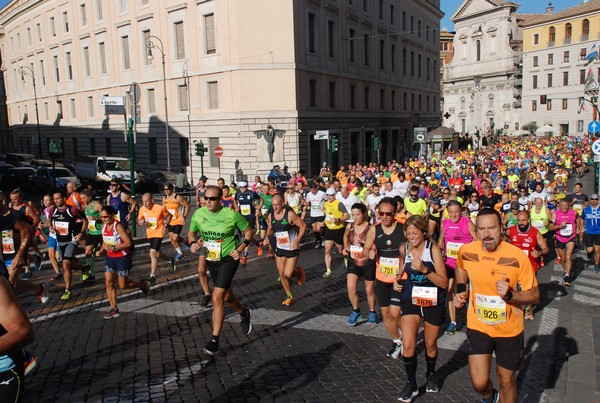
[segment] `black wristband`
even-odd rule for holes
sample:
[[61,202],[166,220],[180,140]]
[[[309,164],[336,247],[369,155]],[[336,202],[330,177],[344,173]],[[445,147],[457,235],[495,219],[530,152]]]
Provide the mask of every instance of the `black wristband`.
[[456,294],[466,292],[466,284],[464,283],[460,283],[456,285]]
[[247,246],[250,244],[250,240],[244,239],[244,241],[242,243]]

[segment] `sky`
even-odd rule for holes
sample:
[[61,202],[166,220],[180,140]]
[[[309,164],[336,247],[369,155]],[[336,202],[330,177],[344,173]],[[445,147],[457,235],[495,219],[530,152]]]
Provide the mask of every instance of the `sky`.
[[[441,8],[445,15],[441,22],[441,28],[447,27],[449,31],[453,30],[453,24],[450,20],[451,16],[456,12],[458,8],[465,0],[441,0]],[[518,10],[518,13],[524,14],[541,13],[545,13],[546,6],[548,5],[548,0],[512,0],[516,3],[521,5]],[[584,0],[552,0],[555,13],[565,9],[582,3]],[[5,0],[0,0],[2,3]]]

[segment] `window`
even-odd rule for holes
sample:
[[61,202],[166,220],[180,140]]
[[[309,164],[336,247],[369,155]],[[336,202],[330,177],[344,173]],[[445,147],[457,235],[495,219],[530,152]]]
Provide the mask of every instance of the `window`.
[[392,44],[390,50],[391,68],[391,72],[394,73],[396,72],[396,63],[397,65],[396,56],[396,45],[394,44]]
[[481,61],[481,44],[479,40],[477,40],[476,43],[476,61]]
[[369,110],[370,108],[370,89],[369,87],[365,87],[364,90],[364,100],[365,110]]
[[157,149],[157,139],[155,138],[149,138],[148,140],[149,154],[149,160],[150,164],[157,164],[158,162]]
[[327,53],[328,57],[333,58],[335,57],[335,53],[334,49],[335,43],[335,22],[333,21],[327,21]]
[[380,101],[379,99],[380,107],[380,111],[385,111],[386,105],[386,101],[385,103],[386,98],[386,94],[384,89],[380,89]]
[[396,103],[397,105],[396,96],[396,91],[392,90],[391,93],[391,109],[392,111],[396,111]]
[[42,38],[41,25],[40,23],[36,23],[36,28],[37,40],[38,42],[42,42]]
[[184,30],[184,26],[182,21],[174,23],[175,42],[176,48],[176,56],[179,61],[185,58],[185,43]]
[[403,92],[403,111],[407,111],[408,109],[408,97],[407,99],[408,94],[405,92]]
[[550,73],[548,74],[547,75],[547,87],[550,88],[553,86],[553,75],[554,74]]
[[46,81],[44,65],[44,61],[40,59],[39,63],[40,73],[40,77],[42,86],[44,86],[46,85]]
[[590,28],[588,19],[584,19],[582,22],[582,31],[581,40],[584,41],[589,39],[589,28]]
[[422,34],[421,30],[422,32],[421,25],[421,20],[418,20],[417,29],[417,34],[419,38],[420,38]]
[[532,87],[533,89],[537,89],[538,87],[538,77],[537,75],[533,75],[532,78]]
[[127,6],[128,0],[119,0],[119,12],[122,14],[127,12]]
[[189,166],[189,140],[186,138],[180,138],[179,141],[179,156],[181,163],[181,165],[185,166]]
[[408,71],[407,64],[407,50],[408,49],[404,48],[402,50],[402,71],[403,75],[407,75]]
[[91,155],[95,155],[96,153],[96,142],[94,137],[89,137],[90,149],[90,153]]
[[356,33],[355,29],[351,28],[349,28],[349,38],[348,42],[349,50],[348,49],[349,55],[349,59],[350,63],[355,63],[356,61]]
[[380,40],[379,45],[379,66],[380,70],[384,70],[385,68],[385,42],[384,40]]
[[94,100],[92,96],[88,96],[87,99],[88,117],[94,117]]
[[150,35],[150,30],[143,30],[142,33],[143,43],[141,44],[144,54],[144,65],[148,65],[152,64],[152,54],[151,49],[146,46],[146,44]]
[[394,4],[390,4],[390,25],[395,25],[395,6]]
[[585,84],[586,77],[585,72],[585,70],[580,70],[579,73],[580,73],[579,75],[580,77],[579,84]]
[[363,0],[363,10],[364,12],[368,12],[369,4],[368,5],[368,0]]
[[28,46],[32,46],[32,42],[31,29],[29,28],[26,29],[27,35]]
[[316,107],[317,105],[317,81],[313,79],[309,79],[309,106],[312,107]]
[[552,99],[547,99],[546,105],[547,109],[548,110],[552,110]]
[[539,43],[539,34],[537,33],[533,35],[533,45],[538,45]]
[[563,62],[569,62],[569,55],[570,55],[569,51],[564,51],[563,58]]
[[91,75],[90,68],[89,48],[90,47],[85,46],[82,53],[83,59],[83,65],[84,75],[85,77],[89,77]]
[[532,63],[532,67],[538,67],[539,65],[538,56],[533,56]]
[[379,6],[378,10],[379,18],[380,20],[384,20],[384,0],[379,0]]
[[80,7],[81,25],[86,27],[87,23],[86,4],[81,4]]
[[66,52],[65,57],[66,66],[67,76],[67,80],[71,81],[72,79],[73,81],[73,74],[72,65],[71,52]]
[[548,55],[548,65],[553,65],[553,54],[551,53],[549,54]]
[[355,108],[356,110],[356,86],[354,85],[350,85],[350,109],[354,110]]
[[107,72],[106,56],[105,43],[101,41],[98,45],[99,51],[100,72],[100,74],[106,74]]
[[149,3],[149,1],[151,0],[141,0],[141,4],[144,5],[150,4]]
[[219,107],[219,92],[218,83],[217,81],[207,82],[208,88],[208,105],[209,109],[218,109]]
[[414,51],[411,51],[410,56],[410,71],[411,69],[410,75],[414,77],[415,73],[415,56]]
[[418,56],[417,69],[418,67],[418,78],[422,78],[422,56],[420,53]]
[[568,109],[568,99],[562,99],[562,109],[564,110]]
[[410,18],[410,33],[413,34],[414,34],[414,18],[412,15]]
[[74,119],[76,118],[76,103],[74,98],[71,98],[70,100],[71,118]]
[[363,40],[364,58],[364,65],[369,67],[370,63],[370,38],[369,34],[364,34]]
[[56,36],[55,23],[54,17],[50,17],[49,22],[50,20],[50,26],[51,36],[54,37]]
[[420,113],[422,110],[422,94],[418,94],[418,109]]
[[56,83],[60,83],[60,73],[59,68],[58,57],[59,56],[55,55],[53,57],[53,66],[55,73],[55,81]]
[[204,16],[205,43],[206,49],[206,54],[216,54],[216,38],[215,25],[214,14],[209,14]]
[[402,28],[405,33],[407,29],[407,16],[406,11],[403,11],[402,14]]
[[148,113],[156,113],[155,91],[153,88],[149,88],[146,92],[146,96]]
[[178,97],[179,111],[188,111],[189,109],[188,96],[188,86],[186,85],[178,85],[177,89],[178,91]]
[[97,20],[103,20],[103,13],[102,2],[105,0],[96,0],[96,4]]
[[63,20],[63,28],[65,33],[68,33],[69,31],[69,27],[68,14],[67,12],[63,12],[62,14]]
[[489,108],[493,108],[494,106],[494,95],[490,94],[488,97],[488,106]]
[[123,69],[127,69],[126,70],[131,68],[130,60],[129,45],[129,40],[128,36],[122,36],[121,39],[122,61],[122,63]]
[[426,62],[426,80],[430,81],[430,59],[431,58],[427,57]]
[[565,26],[565,37],[564,44],[568,44],[571,43],[572,31],[572,25],[569,23],[568,22]]
[[570,72],[566,71],[564,72],[563,73],[563,86],[568,86],[569,84],[569,73]]
[[[105,151],[106,155],[112,155],[112,147],[111,138],[105,138]],[[156,147],[155,148],[156,150]]]
[[533,111],[537,111],[537,100],[532,100],[532,106],[531,110]]
[[308,51],[311,53],[317,53],[316,50],[316,34],[317,36],[316,28],[317,30],[316,23],[316,15],[312,13],[308,13]]
[[74,158],[78,156],[78,140],[75,136],[73,139],[72,137],[72,148],[73,156]]
[[336,83],[334,82],[329,82],[329,107],[331,108],[335,108],[336,106]]
[[555,27],[552,26],[550,27],[549,28],[548,34],[549,38],[549,46],[554,46],[556,38],[556,31]]
[[586,48],[582,48],[580,52],[580,59],[578,60],[585,60],[585,59],[587,55],[587,50]]

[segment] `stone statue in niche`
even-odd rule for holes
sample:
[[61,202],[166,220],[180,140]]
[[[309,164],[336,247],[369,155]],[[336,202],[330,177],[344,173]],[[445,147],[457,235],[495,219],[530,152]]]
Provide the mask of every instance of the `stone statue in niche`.
[[255,131],[254,132],[259,140],[262,137],[264,137],[267,143],[267,151],[269,155],[270,162],[273,162],[273,156],[275,149],[274,143],[276,137],[283,138],[286,131],[279,129],[275,129],[269,124],[266,129],[263,129]]

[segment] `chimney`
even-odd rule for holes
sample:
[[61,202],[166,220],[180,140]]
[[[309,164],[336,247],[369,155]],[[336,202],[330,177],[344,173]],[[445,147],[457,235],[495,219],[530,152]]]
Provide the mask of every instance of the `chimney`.
[[550,1],[546,9],[546,13],[549,14],[553,14],[554,10],[554,8],[551,1]]

